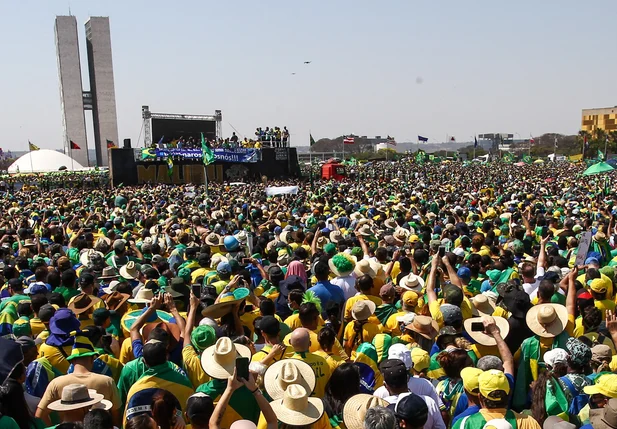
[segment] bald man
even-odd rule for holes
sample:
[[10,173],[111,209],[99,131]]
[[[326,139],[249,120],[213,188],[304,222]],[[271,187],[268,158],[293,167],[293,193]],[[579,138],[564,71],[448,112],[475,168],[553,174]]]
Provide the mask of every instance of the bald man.
[[331,371],[327,362],[324,358],[309,351],[311,345],[310,332],[305,328],[298,328],[291,333],[290,343],[295,352],[291,357],[293,359],[298,359],[303,361],[310,365],[316,377],[316,384],[312,396],[322,398],[325,393],[325,387],[331,375]]

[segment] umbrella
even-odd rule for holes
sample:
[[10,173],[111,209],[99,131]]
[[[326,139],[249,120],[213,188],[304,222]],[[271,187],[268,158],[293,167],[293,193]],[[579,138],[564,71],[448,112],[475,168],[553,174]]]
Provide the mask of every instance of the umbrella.
[[541,164],[545,162],[541,159],[537,159],[539,160],[534,161],[534,164]]
[[593,175],[608,172],[614,170],[612,166],[605,162],[599,162],[595,164],[594,164],[587,168],[583,174],[585,176]]

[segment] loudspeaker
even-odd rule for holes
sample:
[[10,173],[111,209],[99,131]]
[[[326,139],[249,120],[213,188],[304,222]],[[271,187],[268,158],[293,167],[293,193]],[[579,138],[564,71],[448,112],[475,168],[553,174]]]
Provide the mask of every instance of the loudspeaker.
[[123,140],[124,145],[124,149],[130,149],[131,147],[131,139],[129,138]]

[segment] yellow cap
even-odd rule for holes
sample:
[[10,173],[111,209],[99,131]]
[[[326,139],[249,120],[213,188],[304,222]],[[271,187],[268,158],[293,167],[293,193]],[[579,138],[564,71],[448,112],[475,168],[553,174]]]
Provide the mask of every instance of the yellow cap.
[[410,235],[409,240],[410,243],[414,243],[419,241],[419,236],[415,234],[411,234],[413,235]]
[[418,303],[418,299],[419,297],[417,293],[413,291],[406,291],[402,296],[402,301],[405,306],[410,307],[416,307]]
[[596,384],[589,386],[584,387],[584,392],[589,395],[600,394],[605,396],[609,398],[617,398],[617,374],[604,374],[596,379]]
[[492,369],[484,372],[478,377],[479,386],[479,390],[482,396],[487,398],[496,400],[500,398],[494,396],[493,393],[497,391],[503,391],[508,395],[510,392],[510,386],[508,380],[502,371]]
[[411,348],[411,357],[413,364],[413,369],[418,372],[422,371],[429,368],[430,364],[430,355],[426,351],[419,347]]
[[479,377],[484,371],[474,367],[466,367],[460,372],[463,383],[464,389],[469,393],[476,395],[476,397],[479,392]]
[[590,289],[595,292],[598,293],[603,293],[607,291],[607,285],[604,279],[602,278],[597,278],[593,280],[592,280],[590,284]]

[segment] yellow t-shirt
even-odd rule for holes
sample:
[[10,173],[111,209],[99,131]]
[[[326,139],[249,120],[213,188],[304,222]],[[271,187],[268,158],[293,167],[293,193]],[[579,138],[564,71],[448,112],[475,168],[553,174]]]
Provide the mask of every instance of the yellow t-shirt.
[[69,368],[70,364],[68,360],[63,356],[70,356],[72,350],[72,346],[66,346],[62,348],[66,354],[64,354],[60,351],[58,347],[52,346],[44,343],[40,345],[38,357],[45,357],[49,361],[51,365],[63,374],[66,374]]
[[[251,362],[260,362],[265,359],[272,349],[272,345],[265,345],[262,349],[254,354],[251,358]],[[291,346],[287,346],[287,347],[283,354],[281,354],[274,356],[270,364],[271,364],[280,360],[290,358],[295,352]]]
[[[295,313],[285,319],[284,323],[293,331],[297,328],[303,327],[302,326],[301,322],[299,318],[299,313]],[[318,327],[324,326],[325,322],[321,316],[321,314],[318,318]]]
[[[310,345],[309,352],[313,353],[321,348],[318,341],[318,337],[317,333],[323,328],[319,326],[317,332],[309,331],[310,339]],[[336,339],[332,348],[332,353],[341,357],[341,359],[345,361],[349,359],[349,357],[341,345],[338,339]],[[290,339],[292,332],[284,338],[283,343],[286,345],[290,345]]]
[[210,377],[203,371],[200,358],[191,344],[183,347],[182,352],[183,366],[186,373],[193,386],[195,389],[201,385],[210,381]]
[[344,332],[343,342],[345,350],[352,352],[352,360],[356,354],[354,352],[358,345],[364,342],[371,342],[376,335],[382,332],[382,326],[368,322],[362,325],[362,338],[354,329],[354,321],[352,321],[347,323]]
[[596,308],[598,308],[602,313],[602,320],[606,320],[606,311],[609,310],[613,312],[615,311],[616,303],[613,301],[609,299],[604,299],[606,300],[594,300],[594,304]]
[[[440,328],[444,326],[443,315],[440,310],[440,306],[445,303],[443,299],[439,299],[429,304],[429,310],[432,317],[438,324]],[[468,298],[464,297],[461,305],[461,309],[463,320],[473,317],[472,310],[472,305]]]
[[44,323],[38,318],[33,318],[31,319],[30,320],[30,324],[32,332],[32,336],[35,338],[42,332],[47,329]]
[[[383,302],[381,298],[375,296],[363,294],[359,294],[350,298],[346,301],[344,313],[344,320],[352,320],[352,309],[355,303],[362,300],[369,300],[376,304],[376,306],[382,305]],[[379,323],[378,319],[375,317],[377,319],[377,323]],[[372,320],[371,323],[375,323]]]
[[338,355],[330,354],[329,354],[321,349],[316,351],[313,353],[324,358],[330,367],[331,372],[332,372],[339,366],[345,362]]
[[205,276],[208,272],[214,271],[212,269],[208,268],[198,268],[191,273],[191,276],[192,284],[196,284],[196,279],[201,276]]
[[246,326],[249,330],[251,335],[251,339],[254,333],[254,323],[255,319],[260,315],[255,314],[252,312],[246,312],[240,316],[240,319],[243,326]]
[[[540,425],[533,417],[513,412],[516,420],[517,429],[541,429]],[[500,409],[481,409],[480,412],[482,416],[487,422],[493,419],[504,419],[506,414],[506,409]]]
[[330,367],[324,358],[313,353],[310,352],[306,353],[294,353],[290,358],[301,360],[310,365],[315,375],[316,379],[315,389],[312,394],[313,397],[323,398],[326,385],[331,375]]

